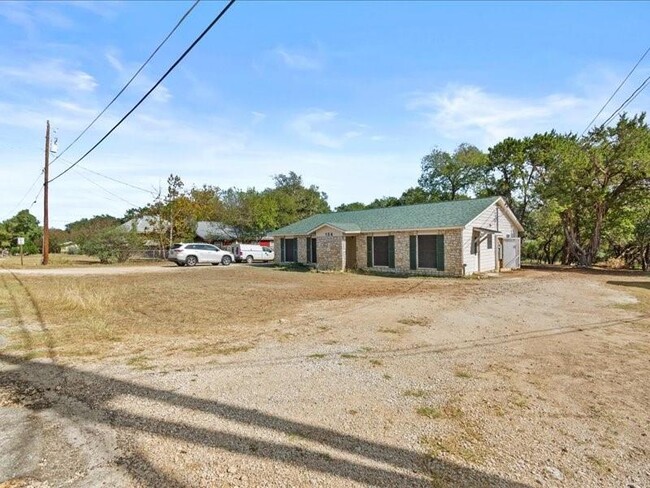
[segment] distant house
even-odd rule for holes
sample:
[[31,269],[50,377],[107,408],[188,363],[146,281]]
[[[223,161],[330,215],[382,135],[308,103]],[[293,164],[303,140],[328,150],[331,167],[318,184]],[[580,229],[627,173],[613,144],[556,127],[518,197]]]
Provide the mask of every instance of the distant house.
[[66,241],[68,242],[63,242],[60,246],[60,252],[66,254],[78,254],[80,251],[80,246],[77,244],[71,241]]
[[134,230],[139,234],[148,234],[159,233],[169,228],[169,222],[166,221],[157,216],[143,216],[145,217],[134,218],[120,225],[120,228],[126,231],[130,231]]
[[273,232],[280,249],[275,254],[277,263],[302,263],[329,270],[362,269],[391,272],[448,276],[463,276],[475,273],[520,267],[520,243],[519,234],[524,229],[501,197],[487,198],[314,215]]
[[222,247],[227,246],[237,241],[237,235],[236,230],[231,227],[219,222],[209,221],[198,221],[196,229],[196,240],[200,242],[205,242],[217,245]]

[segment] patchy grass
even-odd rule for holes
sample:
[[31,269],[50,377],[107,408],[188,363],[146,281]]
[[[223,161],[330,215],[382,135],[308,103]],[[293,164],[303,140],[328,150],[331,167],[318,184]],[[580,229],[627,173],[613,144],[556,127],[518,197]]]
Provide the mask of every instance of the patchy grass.
[[602,475],[606,475],[612,471],[612,467],[609,462],[594,455],[586,455],[587,460],[594,468],[597,471]]
[[458,378],[468,379],[473,377],[472,373],[468,370],[463,368],[456,368],[454,371],[454,376]]
[[398,320],[398,323],[405,325],[414,326],[420,326],[425,327],[429,325],[429,319],[426,317],[408,317]]
[[433,419],[459,419],[463,417],[464,413],[461,408],[456,405],[452,402],[448,402],[439,407],[437,406],[421,406],[416,408],[416,413],[421,416]]
[[377,330],[381,333],[394,334],[400,334],[403,332],[402,329],[396,328],[386,327],[384,327]]
[[238,345],[228,346],[223,343],[204,343],[184,348],[183,350],[198,356],[230,355],[248,351],[254,347],[251,345]]
[[419,389],[409,389],[402,392],[402,395],[407,397],[411,397],[420,398],[425,397],[427,393],[425,390]]
[[[48,328],[51,339],[37,331],[31,331],[29,350],[37,353],[51,341],[56,357],[131,357],[136,350],[146,350],[150,356],[182,354],[197,356],[232,354],[243,351],[242,344],[250,343],[265,335],[277,336],[277,321],[293,316],[305,306],[315,301],[398,296],[404,293],[399,281],[345,273],[286,273],[274,268],[232,266],[228,267],[171,268],[170,272],[153,275],[146,272],[108,275],[40,275],[20,276],[32,295]],[[297,332],[293,323],[284,326],[280,340],[292,340]],[[2,315],[8,319],[16,319],[16,312],[7,307],[2,309]],[[257,299],[238,307],[242,295],[255,295]],[[21,308],[29,309],[29,300],[21,300]],[[17,287],[8,276],[6,286]],[[19,344],[27,344],[17,337]],[[282,288],[281,297],[276,291]]]
[[416,413],[421,416],[432,419],[437,419],[442,417],[442,412],[440,408],[432,406],[421,406],[416,408]]
[[359,357],[355,354],[351,353],[343,353],[339,356],[342,358],[347,359],[354,359]]
[[126,364],[131,367],[138,370],[148,370],[153,369],[153,366],[149,363],[150,359],[146,356],[142,355],[138,355],[130,358],[126,361]]
[[369,361],[371,365],[378,367],[383,365],[383,361],[376,359],[370,359]]
[[315,353],[307,356],[307,358],[314,359],[322,359],[328,356],[324,353]]

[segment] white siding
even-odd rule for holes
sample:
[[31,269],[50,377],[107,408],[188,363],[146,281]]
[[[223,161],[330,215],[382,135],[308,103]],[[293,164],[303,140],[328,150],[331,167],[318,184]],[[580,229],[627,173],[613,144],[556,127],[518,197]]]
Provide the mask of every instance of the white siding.
[[[497,231],[498,230],[503,237],[517,237],[517,229],[514,223],[500,207],[495,203],[485,210],[464,228],[462,235],[463,263],[466,265],[465,270],[466,275],[470,275],[479,271],[478,254],[471,254],[471,245],[473,229],[478,227]],[[492,249],[487,249],[487,240],[483,241],[480,246],[480,272],[492,271],[496,269],[497,255],[497,245],[495,237],[493,237]]]

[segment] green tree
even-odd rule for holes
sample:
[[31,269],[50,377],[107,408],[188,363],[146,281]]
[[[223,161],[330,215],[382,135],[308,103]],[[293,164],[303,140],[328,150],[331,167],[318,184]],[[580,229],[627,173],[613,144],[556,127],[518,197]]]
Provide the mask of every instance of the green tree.
[[11,246],[13,250],[17,250],[16,237],[25,237],[25,243],[23,247],[24,252],[31,254],[39,253],[42,248],[42,230],[36,217],[30,214],[28,210],[21,210],[14,216],[6,220],[1,224],[2,230],[0,233],[0,238],[6,245]]
[[579,140],[574,136],[557,137],[554,142],[539,153],[545,165],[544,184],[541,192],[545,202],[555,202],[559,207],[567,249],[567,259],[585,266],[591,266],[599,256],[605,226],[611,213],[623,211],[626,206],[647,195],[650,178],[650,131],[645,121],[645,113],[631,118],[622,115],[615,127],[596,127],[584,138]]
[[95,256],[99,258],[101,263],[125,262],[130,258],[140,249],[143,244],[142,239],[135,231],[126,231],[118,227],[117,228],[105,229],[95,234],[89,239],[84,244],[81,248],[82,252],[90,256]]
[[335,208],[335,212],[341,212],[354,211],[363,210],[367,208],[366,205],[360,202],[352,202],[354,203],[346,204],[342,204],[338,206]]
[[421,162],[422,173],[418,184],[429,194],[432,201],[441,200],[454,200],[467,198],[467,192],[477,183],[486,163],[486,157],[478,148],[464,142],[451,154],[436,148],[428,155],[423,158]]

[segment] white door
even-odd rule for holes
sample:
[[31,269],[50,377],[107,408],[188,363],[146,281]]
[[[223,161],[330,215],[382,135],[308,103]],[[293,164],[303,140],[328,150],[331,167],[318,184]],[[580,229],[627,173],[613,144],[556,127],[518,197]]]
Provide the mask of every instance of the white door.
[[502,250],[503,254],[503,267],[509,269],[520,269],[520,238],[503,238],[503,246]]

